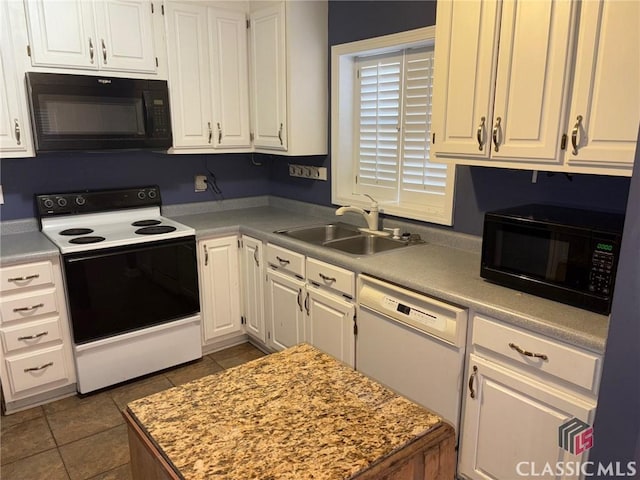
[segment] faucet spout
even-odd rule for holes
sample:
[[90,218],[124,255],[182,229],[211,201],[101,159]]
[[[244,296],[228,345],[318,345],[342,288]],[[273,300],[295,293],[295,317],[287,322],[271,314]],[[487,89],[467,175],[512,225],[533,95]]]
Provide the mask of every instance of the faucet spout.
[[365,219],[367,221],[368,229],[372,231],[378,231],[378,209],[377,204],[371,206],[370,212],[367,212],[363,209],[358,207],[352,206],[344,206],[337,209],[335,213],[337,216],[341,216],[345,213],[349,212],[358,213],[362,215]]

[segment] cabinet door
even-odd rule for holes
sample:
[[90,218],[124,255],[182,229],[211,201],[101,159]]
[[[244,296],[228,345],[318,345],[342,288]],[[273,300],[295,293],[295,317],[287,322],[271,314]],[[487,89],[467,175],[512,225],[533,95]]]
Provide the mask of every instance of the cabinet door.
[[459,2],[452,0],[439,0],[437,10],[434,85],[432,115],[433,131],[435,136],[434,151],[438,158],[452,154],[461,154],[478,158],[488,158],[490,153],[490,139],[493,104],[493,88],[497,55],[495,41],[499,24],[499,10],[497,1],[491,0],[480,2]]
[[213,83],[213,111],[215,147],[250,147],[249,110],[249,90],[248,71],[246,17],[245,13],[209,8],[209,41],[211,61],[211,75]]
[[305,306],[308,318],[308,342],[352,367],[356,366],[355,361],[354,349],[355,345],[354,326],[355,306],[351,303],[336,295],[332,295],[309,284],[305,300]]
[[[533,468],[542,469],[547,462],[554,467],[557,462],[574,462],[586,459],[586,453],[575,456],[559,446],[559,427],[574,417],[586,423],[593,421],[595,405],[551,388],[508,369],[470,354],[468,371],[473,373],[467,386],[474,391],[474,399],[470,395],[470,389],[466,394],[463,418],[459,464],[459,472],[471,479],[507,479],[520,477],[518,468],[528,478]],[[561,475],[551,477],[547,475],[543,478],[566,478]]]
[[207,7],[184,3],[167,2],[166,9],[167,45],[171,109],[174,147],[193,147],[212,146],[213,134],[211,99],[211,86],[209,66],[207,23]]
[[236,236],[199,241],[200,256],[202,314],[203,334],[203,339],[205,343],[227,334],[242,332],[240,305],[240,290],[238,256],[238,241]]
[[303,305],[305,285],[303,281],[284,275],[276,271],[269,270],[267,274],[267,297],[269,332],[268,345],[276,349],[281,350],[299,343],[305,340]]
[[153,37],[153,25],[151,5],[150,0],[102,0],[95,3],[96,15],[96,27],[100,69],[105,70],[137,72],[155,72],[156,68]]
[[254,144],[255,148],[267,148],[281,150],[287,150],[286,85],[285,10],[284,1],[278,4],[260,9],[251,14],[250,25],[251,59]]
[[26,120],[25,112],[27,111],[25,90],[16,68],[11,32],[6,3],[2,2],[0,6],[0,150],[3,158],[32,156],[32,148],[29,125]]
[[242,240],[243,245],[242,252],[242,262],[243,299],[245,326],[247,333],[255,337],[265,343],[264,306],[264,273],[263,246],[261,241],[243,235]]
[[640,44],[640,3],[632,1],[625,2],[607,0],[598,2],[582,2],[577,46],[576,63],[568,130],[572,141],[574,134],[577,148],[568,147],[565,158],[569,164],[601,166],[620,170],[630,176],[634,158],[640,113],[640,56],[637,49]]
[[25,2],[31,50],[31,62],[35,66],[72,67],[86,69],[98,69],[99,61],[98,57],[100,48],[95,33],[93,3],[85,0],[34,0]]
[[517,0],[502,3],[502,9],[493,119],[491,155],[492,159],[533,159],[537,162],[559,163],[564,110],[567,101],[570,52],[573,46],[572,41],[576,3],[567,1],[540,1]]

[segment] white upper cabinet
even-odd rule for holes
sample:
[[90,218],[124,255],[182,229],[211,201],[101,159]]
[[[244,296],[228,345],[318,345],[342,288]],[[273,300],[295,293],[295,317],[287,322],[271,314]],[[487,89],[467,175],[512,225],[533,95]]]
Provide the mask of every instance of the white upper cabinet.
[[215,8],[210,8],[208,13],[209,29],[209,38],[211,65],[211,74],[213,81],[213,117],[215,124],[215,147],[250,147],[248,72],[246,15],[242,12],[227,11]]
[[570,141],[565,154],[569,165],[584,165],[618,170],[630,176],[634,158],[640,113],[640,55],[638,51],[640,44],[640,2],[607,0],[596,2],[582,2],[577,47],[575,74],[568,126]]
[[246,14],[242,11],[227,10],[218,8],[206,3],[194,4],[183,2],[166,2],[166,18],[170,92],[174,146],[174,151],[193,152],[195,148],[199,152],[241,148],[250,149],[249,101]]
[[15,59],[8,12],[6,2],[0,2],[0,154],[1,158],[18,157],[25,157],[34,155],[30,126],[27,114],[26,94],[23,79],[24,71],[18,68]]
[[434,103],[433,117],[436,155],[444,160],[451,156],[466,156],[488,165],[494,160],[558,163],[563,123],[563,101],[566,96],[573,21],[576,12],[575,3],[565,2],[521,0],[505,2],[490,1],[481,2],[439,1],[438,6]]
[[439,161],[485,166],[630,176],[640,115],[640,58],[637,53],[640,25],[640,6],[635,2],[587,2],[544,0],[527,0],[467,2],[440,0],[438,4],[433,115],[434,150]]
[[327,1],[322,0],[302,1],[251,2],[250,29],[250,60],[252,119],[255,150],[271,153],[278,152],[282,155],[322,155],[328,153],[328,39],[327,35],[328,13]]
[[156,71],[156,63],[151,2],[147,0],[104,0],[98,1],[76,0],[31,0],[26,2],[26,9],[32,65],[36,67],[55,67],[97,70],[152,73]]

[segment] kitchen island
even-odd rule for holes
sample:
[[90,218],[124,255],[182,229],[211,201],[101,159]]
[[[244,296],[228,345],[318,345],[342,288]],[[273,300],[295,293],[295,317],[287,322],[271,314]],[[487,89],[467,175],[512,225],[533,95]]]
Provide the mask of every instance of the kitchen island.
[[218,374],[209,376],[130,403],[125,414],[129,430],[132,474],[134,478],[237,479],[453,479],[455,471],[454,430],[438,416],[398,395],[307,344],[302,344]]

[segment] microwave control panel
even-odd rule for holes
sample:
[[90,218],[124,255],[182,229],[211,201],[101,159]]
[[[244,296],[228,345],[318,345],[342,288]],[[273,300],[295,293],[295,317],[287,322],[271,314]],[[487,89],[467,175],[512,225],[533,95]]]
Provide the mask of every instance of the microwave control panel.
[[594,250],[592,256],[592,264],[589,278],[590,282],[588,287],[590,292],[602,295],[607,296],[611,293],[615,258],[612,245],[608,243],[607,244],[599,243]]

